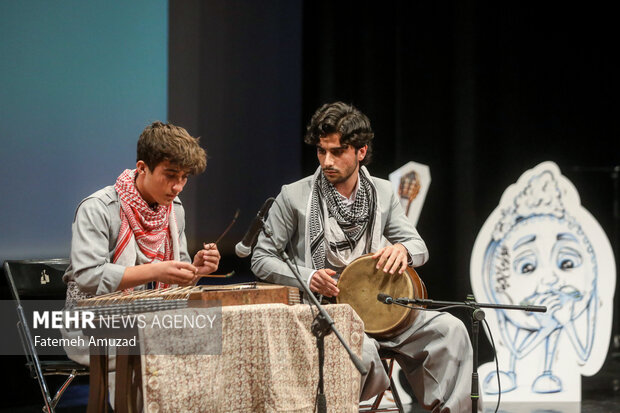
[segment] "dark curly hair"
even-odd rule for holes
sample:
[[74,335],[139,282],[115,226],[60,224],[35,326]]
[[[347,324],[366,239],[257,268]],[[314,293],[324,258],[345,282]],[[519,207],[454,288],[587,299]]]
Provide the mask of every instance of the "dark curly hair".
[[192,137],[184,128],[167,123],[157,121],[146,127],[140,136],[137,146],[137,161],[143,160],[152,172],[158,164],[166,160],[186,170],[192,175],[196,175],[204,171],[206,167],[206,152],[199,144],[199,138]]
[[340,143],[353,146],[357,150],[368,144],[366,156],[359,164],[365,165],[370,162],[372,155],[372,140],[374,136],[368,117],[352,105],[341,102],[335,102],[322,105],[314,114],[308,126],[306,132],[304,139],[305,143],[315,146],[319,143],[321,138],[333,133],[341,133]]

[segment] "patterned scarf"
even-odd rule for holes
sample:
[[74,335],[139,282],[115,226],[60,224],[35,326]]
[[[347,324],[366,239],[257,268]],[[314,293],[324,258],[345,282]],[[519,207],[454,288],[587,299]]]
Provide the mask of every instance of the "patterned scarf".
[[[113,262],[125,265],[136,265],[136,246],[150,262],[158,262],[174,259],[173,246],[175,240],[171,240],[170,233],[177,234],[176,225],[172,203],[168,206],[160,205],[153,209],[147,203],[139,194],[135,185],[135,170],[126,169],[116,180],[115,189],[119,196],[121,207],[120,211],[121,223],[119,234],[113,257]],[[167,288],[168,284],[157,282],[155,288]],[[173,226],[175,227],[175,231],[171,231]]]
[[376,191],[364,168],[359,174],[360,184],[354,203],[351,207],[346,206],[342,198],[334,187],[324,176],[320,168],[314,181],[309,209],[307,234],[309,235],[310,252],[312,259],[313,268],[320,269],[326,266],[324,205],[329,217],[333,217],[345,236],[343,241],[337,242],[328,239],[330,249],[334,251],[352,251],[365,234],[365,251],[370,252],[372,248],[377,204]]

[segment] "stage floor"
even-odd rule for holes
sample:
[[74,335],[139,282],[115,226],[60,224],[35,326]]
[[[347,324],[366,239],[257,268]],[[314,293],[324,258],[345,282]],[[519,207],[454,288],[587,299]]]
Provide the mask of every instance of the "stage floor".
[[[594,393],[590,394],[579,403],[517,403],[501,402],[498,413],[615,413],[620,412],[620,393],[615,395],[611,395],[606,392],[602,392],[599,394]],[[416,404],[405,406],[408,413],[421,413],[426,411]],[[496,407],[496,403],[488,403],[484,405],[484,413],[493,413]],[[462,413],[468,412],[458,412]]]
[[[497,413],[615,413],[620,412],[620,397],[610,399],[592,400],[584,400],[580,403],[514,403],[502,402]],[[427,411],[417,405],[406,405],[404,410],[408,413],[426,413]],[[484,405],[484,413],[493,413],[495,410],[495,404],[492,406]],[[468,412],[458,412],[462,413]]]
[[[599,396],[592,395],[593,399],[585,399],[580,403],[565,403],[561,404],[555,403],[551,404],[533,403],[506,403],[502,402],[498,411],[500,413],[615,413],[620,412],[620,395],[611,396],[603,394]],[[0,408],[0,413],[41,413],[41,404],[28,406],[5,408]],[[85,411],[85,406],[76,406],[72,407],[58,408],[56,413],[76,413]],[[422,413],[427,411],[416,405],[406,405],[406,413]],[[483,413],[491,413],[495,411],[495,405],[491,406],[486,405]],[[33,395],[33,400],[39,395]],[[460,413],[468,413],[466,412],[457,412]]]
[[[555,403],[528,403],[524,402],[518,403],[502,401],[497,413],[615,413],[620,412],[620,353],[615,353],[609,356],[604,366],[594,377],[582,377],[582,393],[581,402],[577,403],[571,402]],[[418,404],[405,406],[408,413],[417,413],[426,412]],[[494,413],[496,406],[496,402],[486,402],[484,406],[484,413]]]
[[[617,363],[613,363],[613,367],[608,365],[606,369],[593,377],[583,378],[582,399],[581,403],[516,403],[502,402],[498,411],[502,413],[613,413],[620,412],[620,370]],[[56,413],[77,413],[85,411],[88,394],[87,378],[82,377],[77,379],[75,385],[70,386],[63,400],[64,407],[57,408]],[[28,384],[28,396],[21,399],[23,403],[9,407],[0,405],[0,413],[41,413],[42,399],[34,380],[30,380],[24,384]],[[420,413],[425,412],[418,404],[405,405],[405,412],[410,413]],[[493,413],[496,406],[494,402],[489,402],[484,405],[484,413]]]

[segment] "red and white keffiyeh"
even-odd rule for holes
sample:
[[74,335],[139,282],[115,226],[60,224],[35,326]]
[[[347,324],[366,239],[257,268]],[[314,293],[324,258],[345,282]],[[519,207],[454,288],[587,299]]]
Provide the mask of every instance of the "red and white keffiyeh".
[[[121,224],[112,262],[127,266],[137,265],[137,249],[139,249],[149,262],[157,262],[178,259],[179,253],[178,232],[172,202],[169,206],[159,205],[153,209],[147,203],[138,192],[135,185],[135,175],[136,171],[127,169],[117,178],[115,189],[119,196],[121,206],[120,210]],[[156,288],[167,288],[168,284],[157,282]]]

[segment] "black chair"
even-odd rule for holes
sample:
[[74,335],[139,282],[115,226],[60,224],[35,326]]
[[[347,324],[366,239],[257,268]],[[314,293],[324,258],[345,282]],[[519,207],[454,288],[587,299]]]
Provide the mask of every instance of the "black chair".
[[[27,360],[26,366],[30,371],[32,378],[37,379],[45,402],[43,410],[49,413],[53,413],[62,395],[75,377],[89,374],[89,368],[71,360],[65,356],[43,357],[39,356],[34,345],[32,334],[22,304],[22,300],[65,300],[66,286],[62,280],[62,276],[69,263],[67,259],[49,259],[47,260],[9,260],[4,262],[5,273],[10,290],[16,305],[18,319],[17,326]],[[63,375],[67,377],[52,399],[48,384],[45,377],[51,375]]]
[[[379,354],[381,361],[388,376],[390,383],[389,387],[375,398],[373,404],[361,404],[359,411],[360,413],[389,412],[395,412],[404,413],[404,408],[397,390],[392,373],[393,367],[395,362],[394,353],[388,350],[380,349]],[[384,396],[387,391],[391,391],[396,407],[387,407],[381,408],[380,404]]]

